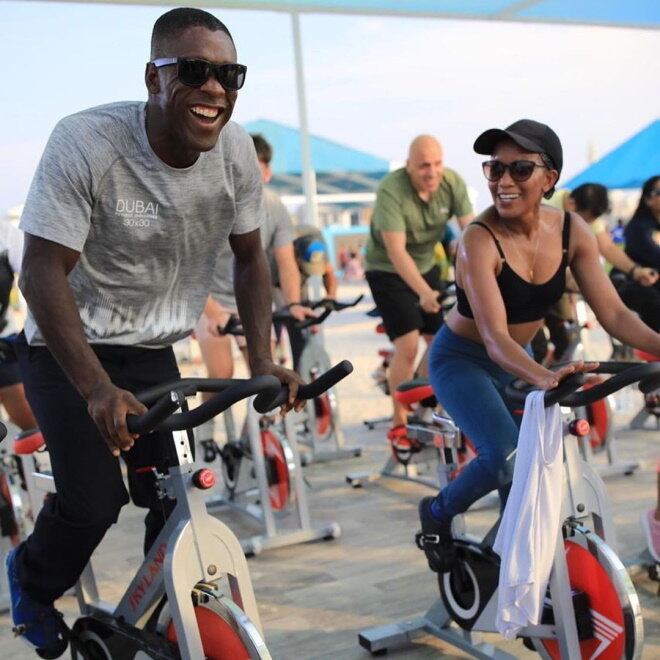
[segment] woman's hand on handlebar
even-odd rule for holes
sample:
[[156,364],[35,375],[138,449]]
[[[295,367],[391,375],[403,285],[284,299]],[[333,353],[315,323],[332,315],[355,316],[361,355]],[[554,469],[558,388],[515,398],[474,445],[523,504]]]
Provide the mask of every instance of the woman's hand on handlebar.
[[595,370],[598,366],[599,362],[585,362],[581,360],[564,365],[553,371],[549,371],[547,375],[538,380],[534,384],[538,389],[547,390],[557,387],[561,381],[571,375]]
[[297,398],[298,389],[300,385],[304,385],[305,381],[294,371],[275,364],[272,360],[264,360],[251,366],[252,376],[261,375],[272,375],[279,379],[282,384],[288,386],[289,396],[287,403],[283,405],[281,410],[283,414],[293,409],[297,412],[301,411],[304,407],[305,401]]
[[87,398],[88,412],[99,429],[103,438],[114,456],[119,456],[120,452],[130,450],[139,434],[131,434],[127,429],[126,414],[144,415],[148,409],[129,392],[117,387],[109,381],[100,384],[93,389]]
[[651,286],[655,285],[658,280],[658,272],[651,268],[644,267],[640,267],[635,269],[633,275],[633,279],[643,286]]

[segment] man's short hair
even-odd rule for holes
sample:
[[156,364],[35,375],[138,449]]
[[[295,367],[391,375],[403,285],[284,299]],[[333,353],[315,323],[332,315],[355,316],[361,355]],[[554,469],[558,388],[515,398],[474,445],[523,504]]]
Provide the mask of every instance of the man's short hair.
[[570,197],[574,200],[575,206],[575,210],[579,213],[585,211],[589,211],[595,218],[609,211],[609,201],[607,188],[600,184],[596,183],[586,183],[577,187],[570,193]]
[[167,12],[159,17],[154,24],[151,41],[151,59],[170,53],[160,53],[160,48],[169,41],[176,38],[183,31],[192,27],[203,27],[211,31],[223,31],[233,41],[231,34],[226,26],[218,19],[208,12],[195,8],[177,8]]
[[259,160],[267,164],[271,163],[273,152],[272,145],[260,134],[251,134],[255,149]]

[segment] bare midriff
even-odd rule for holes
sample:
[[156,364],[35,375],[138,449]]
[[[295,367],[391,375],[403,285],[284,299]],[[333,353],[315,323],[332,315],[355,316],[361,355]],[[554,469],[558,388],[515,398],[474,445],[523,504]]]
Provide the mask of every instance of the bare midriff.
[[[474,320],[464,317],[454,308],[449,313],[445,321],[450,330],[456,335],[483,345],[484,343]],[[510,336],[514,341],[522,346],[526,346],[533,338],[543,323],[543,318],[539,320],[515,324],[507,325]]]

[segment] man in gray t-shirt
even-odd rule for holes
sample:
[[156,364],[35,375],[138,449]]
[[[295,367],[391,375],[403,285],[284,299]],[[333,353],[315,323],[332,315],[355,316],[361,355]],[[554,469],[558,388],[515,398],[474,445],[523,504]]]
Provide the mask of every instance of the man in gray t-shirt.
[[117,456],[122,452],[128,467],[129,490],[136,505],[147,507],[145,553],[162,527],[169,500],[159,501],[151,474],[135,472],[137,467],[154,466],[164,473],[166,464],[158,436],[137,439],[126,428],[126,415],[146,412],[132,393],[179,377],[171,344],[190,333],[206,302],[218,253],[229,244],[234,254],[236,302],[245,328],[253,374],[274,374],[289,385],[293,405],[300,378],[272,362],[270,351],[271,300],[269,270],[261,248],[259,228],[263,220],[262,182],[252,142],[242,128],[229,121],[246,72],[237,62],[234,42],[227,28],[212,15],[198,9],[174,9],[156,20],[145,77],[149,97],[146,103],[117,103],[87,110],[63,119],[54,129],[34,177],[20,225],[26,236],[20,285],[30,308],[25,333],[16,346],[27,395],[48,446],[58,493],[46,501],[30,538],[7,558],[13,618],[27,642],[41,650],[42,657],[57,657],[66,647],[52,603],[75,582],[95,548],[128,500]]

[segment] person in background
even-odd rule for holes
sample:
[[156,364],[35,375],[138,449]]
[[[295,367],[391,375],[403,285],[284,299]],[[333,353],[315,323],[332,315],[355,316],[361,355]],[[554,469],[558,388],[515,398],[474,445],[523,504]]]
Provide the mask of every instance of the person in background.
[[[420,335],[428,344],[442,323],[441,302],[442,285],[434,251],[435,244],[444,238],[447,221],[455,216],[462,229],[473,219],[473,212],[464,181],[456,172],[444,166],[443,150],[438,140],[429,135],[420,135],[411,142],[405,167],[389,173],[379,184],[366,251],[366,278],[388,335],[395,348],[390,366],[389,383],[393,398],[393,425],[388,434],[389,442],[407,444],[406,429],[407,411],[394,397],[397,386],[413,376]],[[426,374],[426,364],[424,360],[419,373]]]
[[[300,276],[300,288],[299,295],[302,300],[307,300],[309,296],[309,278],[315,276],[320,277],[325,291],[325,297],[334,299],[337,295],[338,281],[333,267],[328,258],[326,245],[320,230],[308,225],[299,225],[294,227],[295,238],[293,244],[295,259]],[[299,360],[305,345],[304,335],[300,330],[290,326],[287,330],[288,332],[294,370],[298,368]],[[280,279],[276,279],[274,283],[273,297],[276,303],[284,300]],[[277,328],[278,336],[282,328]]]
[[5,409],[10,421],[23,430],[33,429],[38,425],[26,398],[16,357],[11,344],[16,335],[17,329],[10,313],[10,297],[14,282],[15,274],[20,274],[23,245],[23,232],[6,219],[0,222],[0,338],[8,342],[7,349],[0,358],[0,403]]
[[364,269],[359,249],[351,249],[349,252],[349,258],[343,270],[343,277],[345,281],[352,282],[363,280],[364,276]]
[[643,185],[639,204],[632,217],[626,226],[624,231],[625,243],[625,250],[629,257],[641,267],[648,267],[660,272],[660,175],[655,175],[647,180]]
[[[652,253],[645,244],[648,220],[636,211],[637,219],[632,231],[633,237],[632,254],[639,254],[647,261],[644,265],[632,259],[628,246],[625,252],[612,241],[603,217],[608,211],[610,207],[607,188],[597,183],[585,183],[573,190],[567,198],[566,208],[580,214],[587,222],[596,239],[600,253],[605,260],[613,266],[611,278],[621,298],[627,306],[637,312],[645,323],[656,331],[660,330],[660,289],[658,285],[658,269],[647,264],[652,261]],[[644,195],[641,196],[640,207],[644,204]],[[655,247],[660,254],[660,246]]]
[[[195,337],[199,344],[202,357],[210,378],[232,378],[234,371],[234,361],[232,351],[232,336],[220,334],[219,329],[224,326],[231,315],[238,313],[234,290],[234,255],[228,244],[219,253],[212,279],[210,296],[202,313],[195,326]],[[280,297],[276,302],[276,306],[288,304],[291,315],[299,321],[313,314],[312,310],[300,304],[301,278],[294,252],[293,243],[294,233],[289,213],[274,190],[264,186],[263,191],[265,218],[260,230],[261,244],[270,266],[271,278],[275,277],[282,282]],[[261,134],[251,135],[255,149],[263,183],[268,184],[272,177],[271,161],[273,156],[272,147]],[[215,454],[214,431],[214,420],[210,421],[196,429],[196,436],[202,447],[207,460],[212,460]],[[249,363],[245,338],[238,335],[235,339],[247,364]],[[204,392],[202,399],[207,400],[214,395]]]

